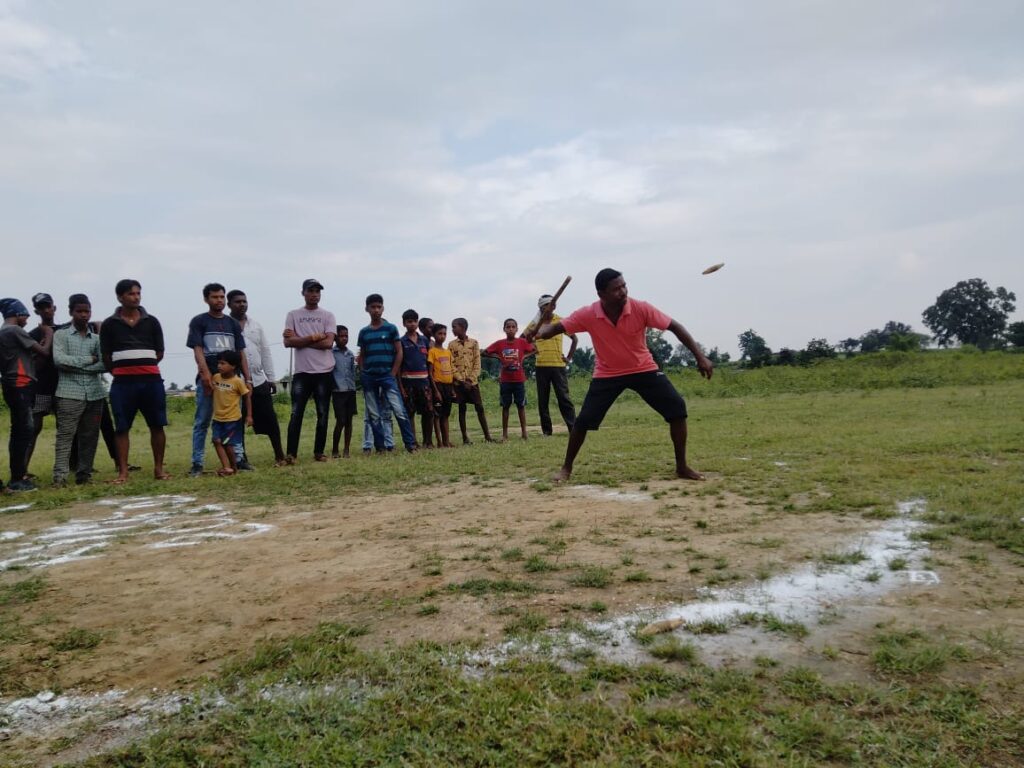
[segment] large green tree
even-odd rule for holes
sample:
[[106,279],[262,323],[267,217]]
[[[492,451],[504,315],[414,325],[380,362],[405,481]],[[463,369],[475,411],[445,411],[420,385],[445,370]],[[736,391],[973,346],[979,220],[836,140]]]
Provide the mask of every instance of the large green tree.
[[1000,286],[993,291],[980,277],[959,282],[939,295],[935,303],[924,311],[922,319],[940,345],[947,346],[955,340],[963,344],[972,344],[982,349],[988,349],[1000,345],[1002,332],[1006,329],[1008,316],[1015,310],[1015,294]]
[[749,329],[738,336],[741,355],[740,362],[746,367],[755,368],[770,364],[772,352],[763,338],[752,329]]
[[673,351],[672,345],[664,336],[663,331],[649,328],[646,331],[646,342],[647,346],[659,368],[663,370],[669,362],[672,357]]
[[1019,321],[1008,325],[1006,333],[1006,341],[1015,348],[1024,348],[1024,322]]

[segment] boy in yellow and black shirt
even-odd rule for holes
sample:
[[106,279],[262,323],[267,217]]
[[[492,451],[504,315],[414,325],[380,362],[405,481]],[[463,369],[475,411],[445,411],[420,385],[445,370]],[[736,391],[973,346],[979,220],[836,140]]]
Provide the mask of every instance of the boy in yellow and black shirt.
[[[245,426],[252,426],[253,422],[251,399],[251,390],[237,373],[241,363],[240,352],[228,350],[221,353],[218,360],[217,368],[218,372],[212,376],[213,402],[212,433],[214,446],[222,465],[217,474],[221,476],[233,475],[237,472],[236,458],[233,447],[241,442]],[[244,396],[246,403],[246,416],[244,427],[242,421],[241,400]]]

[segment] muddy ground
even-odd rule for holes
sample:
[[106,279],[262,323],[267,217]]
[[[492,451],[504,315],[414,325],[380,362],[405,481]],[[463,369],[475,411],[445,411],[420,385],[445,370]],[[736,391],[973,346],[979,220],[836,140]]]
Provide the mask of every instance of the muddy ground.
[[[41,595],[18,609],[24,633],[0,651],[6,679],[21,688],[0,691],[3,701],[45,690],[100,693],[112,690],[181,692],[212,676],[226,660],[249,651],[260,637],[300,634],[325,621],[364,625],[371,631],[359,641],[369,648],[426,638],[437,641],[479,640],[490,646],[502,642],[510,611],[543,613],[553,627],[568,618],[589,620],[586,608],[598,600],[612,617],[642,608],[697,601],[709,582],[720,589],[785,573],[829,554],[857,549],[859,538],[882,523],[859,512],[846,515],[773,512],[717,489],[713,479],[703,486],[665,482],[619,489],[573,486],[540,492],[527,483],[452,484],[405,495],[348,497],[314,509],[296,505],[268,509],[210,505],[186,498],[112,500],[58,512],[29,509],[0,514],[0,583],[8,584],[39,573],[46,577]],[[866,675],[871,638],[880,623],[936,629],[980,646],[995,636],[1007,643],[1001,656],[981,654],[967,674],[1011,685],[1022,681],[1020,638],[1024,637],[1021,561],[982,543],[940,542],[918,555],[935,578],[897,580],[889,591],[834,607],[830,621],[813,627],[804,641],[756,643],[719,661],[740,664],[759,653],[773,652],[789,661],[811,665],[832,676],[856,678]],[[529,581],[541,590],[531,595],[499,594],[473,595],[450,587],[475,579]],[[57,650],[52,643],[73,629],[98,633],[99,643],[88,649]],[[606,587],[572,586],[581,565],[611,568],[612,580]],[[534,554],[557,570],[528,572],[524,566]],[[425,603],[438,608],[435,614],[420,613]]]

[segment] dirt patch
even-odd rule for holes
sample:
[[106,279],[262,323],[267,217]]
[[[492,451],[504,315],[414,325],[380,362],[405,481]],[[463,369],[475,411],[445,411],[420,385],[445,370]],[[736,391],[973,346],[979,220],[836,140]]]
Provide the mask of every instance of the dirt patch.
[[[153,515],[177,505],[176,518],[104,541],[84,559],[0,574],[4,585],[26,578],[26,573],[46,573],[44,593],[19,611],[27,635],[0,651],[8,680],[19,680],[27,693],[41,690],[180,689],[210,675],[229,657],[250,649],[259,637],[300,633],[325,620],[369,626],[368,647],[417,639],[502,641],[510,613],[537,612],[556,625],[566,616],[588,617],[585,608],[599,601],[610,616],[646,606],[699,600],[702,588],[767,579],[818,557],[856,547],[857,536],[881,523],[858,515],[778,515],[715,488],[670,482],[620,488],[571,486],[542,493],[523,482],[442,485],[411,495],[349,497],[318,508],[228,509],[178,501],[137,507],[134,513]],[[908,584],[871,600],[883,614],[929,626],[988,628],[1019,639],[1024,623],[1020,601],[1021,571],[997,552],[969,559],[951,550],[940,555],[940,584]],[[2,529],[25,535],[0,542],[0,561],[61,525],[99,523],[127,505],[123,502],[64,510],[57,526],[52,512],[21,511],[3,519]],[[210,533],[187,546],[159,546],[182,533],[181,510],[193,508]],[[850,634],[827,641],[859,653],[878,616],[839,625]],[[99,641],[89,649],[57,650],[52,642],[72,631],[92,633]],[[588,566],[603,575],[605,584],[579,579]],[[802,646],[810,655],[821,650],[813,636]],[[516,592],[525,583],[533,592]]]

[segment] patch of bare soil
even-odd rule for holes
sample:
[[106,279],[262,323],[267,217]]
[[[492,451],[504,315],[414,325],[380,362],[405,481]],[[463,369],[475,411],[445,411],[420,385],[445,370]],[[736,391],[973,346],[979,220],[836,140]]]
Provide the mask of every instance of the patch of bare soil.
[[[879,523],[856,514],[777,514],[717,489],[713,480],[703,485],[666,482],[622,489],[570,486],[540,493],[526,483],[455,484],[410,494],[340,498],[317,508],[231,509],[229,522],[182,546],[164,546],[182,527],[173,521],[110,539],[84,559],[27,570],[46,574],[44,593],[19,611],[25,635],[0,649],[7,682],[18,681],[22,690],[3,690],[4,697],[37,691],[182,690],[213,674],[226,659],[248,652],[260,637],[300,634],[326,620],[370,627],[364,646],[399,645],[416,639],[501,641],[510,609],[543,613],[554,626],[566,617],[588,618],[582,608],[600,600],[610,616],[644,607],[695,601],[709,581],[720,587],[786,572],[821,555],[841,551]],[[826,646],[855,668],[866,667],[868,640],[879,622],[948,629],[1005,645],[970,668],[973,675],[991,673],[1004,681],[1021,681],[1019,640],[1024,634],[1020,562],[1002,552],[977,544],[957,544],[931,555],[940,584],[906,584],[864,606],[837,607],[836,622],[812,629],[809,639],[788,645],[793,662],[824,664]],[[0,529],[26,533],[18,539],[0,540],[0,560],[51,530],[54,513],[29,510],[4,517]],[[481,597],[455,587],[478,579],[528,581],[539,590],[529,595],[489,592]],[[98,633],[102,640],[92,649],[56,650],[53,640],[78,629]],[[601,566],[612,574],[607,587],[572,585],[580,566]],[[91,505],[64,511],[63,517],[83,521],[109,519],[111,506]],[[27,571],[0,573],[3,584],[25,579]],[[425,602],[438,607],[436,614],[419,613]]]

